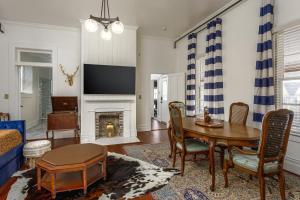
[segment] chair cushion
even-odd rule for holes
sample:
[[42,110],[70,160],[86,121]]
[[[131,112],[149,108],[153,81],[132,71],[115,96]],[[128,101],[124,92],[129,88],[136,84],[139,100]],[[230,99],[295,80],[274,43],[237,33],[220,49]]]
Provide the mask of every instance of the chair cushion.
[[[233,153],[233,163],[242,167],[250,170],[256,172],[258,171],[259,157],[258,159],[257,155],[246,155],[235,153]],[[278,170],[278,161],[274,162],[265,163],[264,168],[264,173],[268,173],[275,172]]]
[[2,155],[8,152],[22,143],[22,137],[18,130],[14,129],[8,129],[6,130],[0,130],[0,155]]
[[[200,141],[195,139],[190,138],[185,140],[186,150],[188,152],[190,152],[205,151],[209,150],[209,149],[208,145]],[[176,144],[177,148],[182,149],[182,145],[181,144],[177,142]]]

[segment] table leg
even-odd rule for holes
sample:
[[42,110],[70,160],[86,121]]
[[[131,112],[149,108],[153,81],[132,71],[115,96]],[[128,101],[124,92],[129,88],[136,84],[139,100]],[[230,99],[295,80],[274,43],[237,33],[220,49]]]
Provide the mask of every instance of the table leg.
[[106,171],[106,156],[105,158],[102,162],[102,168],[101,172],[102,170],[102,175],[105,181],[106,179],[106,174],[107,176]]
[[211,139],[213,140],[209,140],[209,148],[210,164],[210,168],[211,172],[212,180],[210,188],[211,191],[215,191],[215,156],[214,158],[215,150],[215,140]]
[[36,168],[37,172],[37,184],[38,190],[41,190],[41,168],[38,167]]
[[88,194],[87,193],[87,169],[86,168],[82,171],[83,175],[83,181],[84,195]]
[[56,198],[56,194],[55,181],[55,174],[53,173],[50,174],[51,180],[51,195],[52,199],[55,199]]

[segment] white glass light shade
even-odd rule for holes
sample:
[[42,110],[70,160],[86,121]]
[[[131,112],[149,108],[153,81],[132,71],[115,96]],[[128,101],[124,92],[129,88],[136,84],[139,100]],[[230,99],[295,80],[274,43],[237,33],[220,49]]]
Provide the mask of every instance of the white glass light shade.
[[87,19],[85,22],[85,27],[88,32],[96,32],[98,29],[98,22],[94,21],[96,20],[91,19]]
[[112,23],[111,28],[112,26],[112,30],[115,34],[119,34],[123,33],[124,29],[124,27],[123,23],[119,21],[114,21],[116,22]]
[[101,32],[101,38],[105,40],[111,40],[112,36],[112,35],[111,31],[107,29],[103,29]]

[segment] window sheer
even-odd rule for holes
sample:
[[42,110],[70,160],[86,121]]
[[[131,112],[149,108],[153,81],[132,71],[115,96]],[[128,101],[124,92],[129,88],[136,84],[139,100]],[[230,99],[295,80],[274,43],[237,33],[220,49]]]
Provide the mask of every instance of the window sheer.
[[201,56],[196,60],[196,115],[200,115],[203,114],[204,110],[204,75],[205,59],[205,55]]

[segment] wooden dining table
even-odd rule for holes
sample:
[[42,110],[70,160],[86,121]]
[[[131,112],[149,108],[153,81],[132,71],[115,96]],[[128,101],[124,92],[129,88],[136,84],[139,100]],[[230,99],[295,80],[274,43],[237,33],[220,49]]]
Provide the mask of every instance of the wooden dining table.
[[202,126],[196,125],[196,117],[186,117],[182,119],[184,132],[186,137],[190,137],[197,138],[203,140],[209,144],[209,150],[210,164],[212,180],[210,188],[213,192],[215,189],[215,146],[219,144],[230,146],[256,147],[257,143],[260,138],[260,130],[252,127],[240,125],[236,125],[228,123],[229,122],[224,122],[224,126],[220,128],[213,128]]

